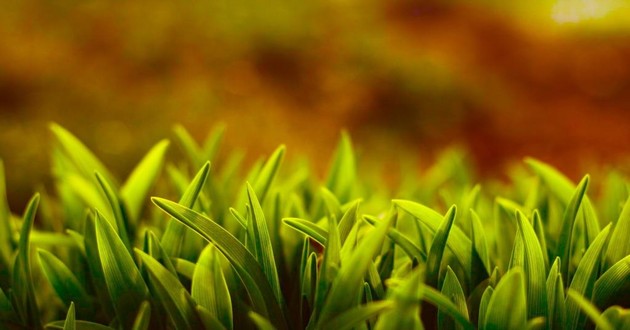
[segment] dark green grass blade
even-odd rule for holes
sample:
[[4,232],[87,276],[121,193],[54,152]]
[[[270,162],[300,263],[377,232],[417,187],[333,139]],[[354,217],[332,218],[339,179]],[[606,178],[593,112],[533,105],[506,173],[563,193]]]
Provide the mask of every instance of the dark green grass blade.
[[[75,320],[76,330],[115,330],[115,328],[100,324],[92,322],[80,320]],[[54,321],[46,324],[45,329],[64,329],[65,321]]]
[[125,327],[131,327],[142,302],[148,299],[148,289],[132,257],[128,252],[123,243],[115,232],[111,225],[106,221],[97,213],[95,219],[95,226],[94,226],[97,248],[103,275],[111,301],[119,321]]
[[426,269],[426,283],[433,287],[438,288],[438,283],[441,263],[450,233],[457,214],[457,206],[452,206],[448,211],[438,229],[436,232],[427,257]]
[[40,313],[36,302],[35,291],[30,262],[30,236],[40,198],[39,194],[35,194],[30,200],[23,215],[23,222],[19,238],[17,254],[13,268],[12,286],[14,303],[14,307],[22,323],[29,328],[41,328]]
[[230,294],[220,263],[219,256],[213,245],[209,244],[202,252],[197,263],[193,274],[191,292],[192,296],[198,304],[206,309],[215,318],[220,321],[225,328],[232,329],[233,325],[232,312],[232,303]]
[[211,242],[226,256],[233,266],[244,284],[252,300],[253,308],[257,313],[266,316],[280,329],[287,329],[283,314],[281,304],[277,301],[273,290],[255,257],[246,249],[244,245],[222,227],[206,217],[186,207],[171,201],[155,197],[151,200],[162,210],[187,226],[207,240]]
[[60,260],[51,253],[44,250],[38,249],[39,262],[42,268],[43,273],[46,277],[57,294],[67,306],[76,301],[79,310],[91,310],[92,308],[91,298],[71,270]]
[[560,259],[557,257],[553,265],[552,265],[546,281],[548,308],[548,328],[550,329],[561,328],[564,324],[566,308],[565,307],[565,299],[564,286],[561,274],[560,273]]
[[621,294],[630,292],[630,254],[624,258],[620,260],[611,267],[600,277],[596,280],[593,291],[592,300],[595,305],[600,308],[606,308],[613,297],[621,293]]
[[146,203],[147,199],[147,194],[157,179],[163,165],[165,155],[170,143],[168,140],[162,140],[155,145],[145,156],[135,168],[129,176],[120,191],[121,200],[125,202],[126,208],[133,223],[137,223],[143,207]]
[[[166,252],[172,257],[178,257],[180,253],[182,242],[185,236],[187,229],[185,225],[177,221],[169,221],[163,236],[162,235],[161,243]],[[193,207],[207,180],[210,168],[210,163],[206,162],[201,168],[191,182],[178,203],[189,208]]]
[[149,274],[152,290],[155,297],[163,306],[174,325],[176,329],[193,329],[200,328],[201,322],[196,312],[195,305],[187,290],[182,285],[176,276],[169,271],[156,260],[147,254],[138,249],[135,249],[136,254],[140,257]]
[[587,315],[599,329],[606,330],[614,330],[614,328],[606,318],[602,316],[600,311],[589,301],[576,291],[569,289],[567,293],[567,299],[577,306],[581,309],[583,313]]

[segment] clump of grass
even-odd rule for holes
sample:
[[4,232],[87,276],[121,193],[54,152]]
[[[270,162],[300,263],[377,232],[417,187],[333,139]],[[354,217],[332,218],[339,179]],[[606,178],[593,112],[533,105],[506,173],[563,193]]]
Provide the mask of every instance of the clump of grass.
[[604,329],[630,328],[630,311],[626,297],[630,295],[630,215],[629,182],[614,171],[601,187],[602,197],[592,201],[588,193],[591,178],[587,175],[576,185],[549,165],[527,158],[525,167],[513,172],[511,185],[474,184],[465,162],[457,152],[448,152],[424,175],[408,179],[391,200],[369,176],[357,175],[357,160],[349,137],[343,134],[326,177],[320,181],[304,163],[284,165],[285,146],[245,171],[237,154],[213,166],[222,135],[218,129],[200,147],[181,126],[175,129],[175,137],[186,158],[167,162],[168,140],[160,141],[149,151],[125,181],[120,181],[75,137],[59,125],[50,126],[56,141],[52,150],[55,197],[43,192],[33,197],[20,217],[8,210],[3,170],[0,163],[0,323],[3,328],[98,329],[303,329],[415,329],[438,327],[448,329],[581,329],[588,325]]

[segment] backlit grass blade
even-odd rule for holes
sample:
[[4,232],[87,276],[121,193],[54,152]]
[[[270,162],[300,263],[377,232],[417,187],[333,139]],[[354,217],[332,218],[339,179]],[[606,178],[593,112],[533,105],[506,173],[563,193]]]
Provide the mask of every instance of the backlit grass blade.
[[320,195],[328,212],[326,213],[330,216],[334,216],[339,220],[342,216],[341,204],[335,195],[329,190],[325,187],[320,187]]
[[252,300],[254,311],[269,318],[280,329],[287,329],[283,314],[281,304],[277,300],[273,290],[256,258],[248,251],[242,243],[222,227],[206,217],[186,207],[171,201],[155,197],[151,200],[161,209],[196,232],[208,241],[212,242],[229,260],[243,282]]
[[389,298],[384,302],[392,302],[393,306],[383,313],[378,319],[375,326],[375,330],[404,329],[422,329],[423,327],[420,317],[420,303],[424,293],[422,281],[423,274],[420,269],[416,269],[412,273],[402,280],[398,286],[390,289]]
[[560,259],[557,257],[553,265],[552,265],[546,281],[548,309],[548,329],[560,329],[564,326],[565,314],[566,310],[565,305],[565,296],[564,285],[560,271]]
[[581,310],[588,316],[599,329],[606,330],[614,330],[613,326],[610,323],[592,303],[577,292],[571,289],[569,289],[567,293],[567,299],[571,301],[574,304],[578,305]]
[[382,300],[361,305],[343,313],[322,326],[322,329],[336,329],[338,330],[353,329],[363,324],[368,320],[392,309],[395,304],[393,300]]
[[[612,328],[620,330],[625,329],[630,329],[630,309],[625,309],[618,306],[613,306],[603,311],[602,316],[614,327]],[[599,330],[602,329],[598,327],[595,329]]]
[[163,248],[160,243],[157,237],[151,230],[147,230],[145,233],[143,251],[148,254],[163,265],[170,272],[175,275],[177,274],[176,270],[172,262],[170,257]]
[[30,235],[33,225],[40,198],[39,194],[35,194],[29,201],[22,218],[23,220],[18,243],[17,256],[13,265],[12,290],[12,294],[14,302],[14,307],[22,323],[28,328],[37,328],[41,327],[40,313],[36,302],[34,282],[33,280],[30,261]]
[[525,288],[525,280],[523,272],[518,268],[511,268],[501,279],[496,287],[488,304],[485,319],[485,329],[523,329],[527,321],[527,304]]
[[540,245],[545,265],[545,269],[548,270],[550,266],[550,264],[547,247],[545,232],[543,223],[539,211],[535,210],[532,216],[533,223],[533,227]]
[[126,214],[120,202],[119,196],[100,173],[96,172],[94,173],[98,185],[108,201],[110,209],[115,218],[116,227],[112,227],[117,231],[118,235],[126,248],[131,254],[131,242],[129,237],[128,228],[129,228]]
[[253,187],[247,183],[247,195],[249,204],[251,207],[251,224],[253,228],[254,235],[253,239],[256,246],[257,259],[263,270],[275,294],[277,301],[282,302],[283,300],[274,254],[273,247],[270,236],[269,229],[264,213]]
[[276,329],[271,322],[259,314],[256,313],[252,311],[251,310],[248,314],[249,317],[256,326],[258,330],[276,330]]
[[487,313],[488,305],[494,291],[494,288],[491,286],[487,286],[482,295],[479,305],[478,324],[478,328],[481,329],[486,329],[485,322],[485,318]]
[[542,249],[540,245],[534,229],[529,221],[523,213],[516,211],[516,217],[519,230],[517,232],[520,236],[523,243],[524,253],[524,266],[523,268],[525,277],[527,294],[527,305],[528,319],[540,316],[547,317],[546,280],[546,272]]
[[571,248],[573,244],[573,232],[579,209],[586,192],[589,181],[589,176],[587,175],[581,181],[571,199],[567,207],[563,216],[562,227],[559,239],[558,240],[558,246],[556,254],[558,256],[564,261],[561,268],[562,274],[565,280],[569,279],[570,263],[572,259]]
[[[177,221],[169,221],[166,227],[164,234],[161,239],[161,243],[165,251],[172,257],[179,257],[183,239],[187,230],[186,226]],[[197,173],[180,199],[179,203],[189,208],[193,207],[204,186],[210,170],[210,163],[206,162]]]
[[438,288],[438,283],[441,263],[450,233],[457,214],[457,207],[453,205],[448,211],[435,234],[427,257],[426,268],[426,283],[433,287]]
[[74,135],[64,128],[55,123],[51,123],[49,127],[59,142],[65,154],[78,168],[84,178],[91,178],[94,172],[96,171],[102,174],[110,184],[116,185],[117,184],[114,177],[94,154],[77,138]]
[[[470,209],[471,232],[472,234],[471,240],[473,244],[474,252],[478,257],[481,261],[488,275],[492,272],[488,251],[488,244],[484,228],[480,219],[477,213],[472,209]],[[474,261],[475,260],[474,256],[471,256],[471,260]]]
[[[456,225],[450,230],[449,237],[446,243],[446,247],[451,251],[463,268],[466,274],[471,275],[471,252],[472,242]],[[444,217],[432,209],[421,204],[405,200],[397,200],[392,201],[396,206],[403,210],[422,222],[431,232],[437,232],[441,224]]]
[[460,310],[449,298],[445,296],[435,289],[427,285],[423,285],[423,300],[430,303],[436,307],[442,312],[449,316],[453,319],[461,326],[466,330],[471,330],[475,329],[468,319],[468,315],[464,315]]
[[97,211],[95,218],[95,224],[94,226],[98,256],[101,262],[102,271],[109,295],[119,321],[123,327],[131,327],[142,302],[148,298],[148,289],[132,257],[127,250],[123,243],[110,224],[102,218]]
[[[609,233],[610,224],[602,230],[593,243],[589,246],[581,260],[576,271],[569,288],[579,294],[585,296],[590,297],[598,275],[601,254]],[[579,305],[572,300],[566,300],[566,323],[567,329],[582,329],[585,321],[585,316],[580,313]]]
[[600,308],[604,308],[608,307],[608,304],[613,297],[620,294],[627,294],[630,290],[630,255],[627,255],[626,257],[620,260],[611,267],[600,277],[596,281],[593,289],[592,300],[595,305]]
[[630,254],[630,198],[627,199],[619,216],[614,225],[605,255],[605,269],[607,269],[626,256]]
[[[356,223],[358,218],[358,210],[362,200],[357,200],[349,203],[350,205],[344,213],[340,220],[338,225],[339,229],[340,241],[342,245],[344,244],[349,235]],[[342,206],[342,210],[343,208],[348,204]]]
[[57,294],[67,306],[76,301],[79,310],[90,311],[92,308],[91,298],[73,273],[64,263],[51,253],[42,249],[38,249],[39,262],[42,268],[43,273],[46,277]]
[[[442,294],[453,302],[461,314],[468,318],[468,310],[465,296],[461,285],[456,275],[448,265],[441,291]],[[463,329],[463,327],[458,324],[444,313],[439,311],[437,316],[438,320],[438,329]]]
[[[116,329],[105,325],[87,321],[79,320],[75,320],[75,325],[77,330],[114,330]],[[45,329],[64,329],[65,321],[54,321],[46,324]]]
[[327,240],[328,232],[327,230],[322,228],[318,225],[310,221],[302,219],[296,218],[286,218],[281,221],[285,224],[291,228],[304,234],[309,237],[311,237],[315,240],[322,245],[325,245]]
[[125,205],[133,224],[137,222],[143,207],[147,200],[147,194],[155,182],[161,170],[164,160],[165,155],[170,143],[168,140],[162,140],[155,145],[145,156],[135,168],[124,183],[120,190],[120,196]]
[[66,318],[63,326],[63,330],[74,330],[76,329],[76,325],[75,308],[74,303],[71,302],[70,306],[68,310]]
[[361,241],[350,257],[344,261],[333,283],[321,313],[319,324],[322,324],[328,321],[351,308],[355,307],[362,289],[363,279],[371,263],[374,256],[380,249],[386,237],[387,232],[393,221],[394,217],[387,217],[385,221],[373,229],[361,239]]
[[[413,260],[414,258],[418,261],[426,261],[427,257],[426,253],[410,239],[406,235],[394,228],[390,227],[387,234],[388,238],[392,240],[396,244]],[[367,222],[373,226],[377,225],[381,222],[375,218],[370,216],[364,215],[363,217]]]
[[265,163],[258,174],[256,179],[253,185],[253,189],[260,202],[263,203],[272,183],[277,175],[280,166],[284,157],[286,148],[283,144],[274,151],[274,152]]
[[151,316],[151,306],[148,301],[144,301],[141,305],[132,327],[132,330],[146,330],[149,328]]
[[209,244],[202,252],[197,263],[193,274],[191,292],[192,296],[198,304],[206,309],[215,318],[221,322],[225,328],[232,329],[233,325],[232,314],[232,302],[226,281],[221,266],[218,253],[212,244]]
[[309,326],[318,321],[322,311],[326,305],[327,300],[329,296],[329,290],[339,271],[341,259],[341,246],[336,218],[333,215],[327,218],[329,230],[325,248],[324,247],[323,260],[319,269],[315,294],[314,309],[309,322]]
[[204,329],[220,330],[224,330],[226,329],[223,324],[206,309],[203,306],[197,305],[196,308],[198,314],[203,324]]
[[163,306],[176,329],[196,329],[201,327],[201,321],[196,312],[195,305],[190,295],[177,278],[156,260],[139,249],[135,249],[136,254],[140,257],[149,274],[152,291],[155,297]]
[[356,164],[355,155],[349,135],[345,132],[343,132],[334,155],[332,164],[331,164],[326,181],[326,186],[339,200],[342,204],[350,201],[352,197],[352,190],[356,180]]

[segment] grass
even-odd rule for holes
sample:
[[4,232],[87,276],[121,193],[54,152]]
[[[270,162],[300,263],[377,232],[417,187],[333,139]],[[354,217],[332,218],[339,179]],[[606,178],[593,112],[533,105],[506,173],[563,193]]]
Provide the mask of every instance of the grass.
[[407,176],[396,193],[389,193],[374,175],[357,173],[358,161],[349,136],[343,133],[326,178],[320,179],[303,163],[283,164],[286,148],[282,145],[266,159],[245,170],[238,156],[217,159],[223,128],[216,129],[200,147],[182,127],[176,127],[174,136],[185,157],[167,162],[168,140],[158,142],[124,181],[114,176],[88,148],[64,128],[53,124],[54,145],[51,149],[55,196],[42,191],[32,197],[21,217],[11,212],[7,206],[4,168],[0,165],[0,323],[5,329],[244,329],[416,329],[437,327],[447,329],[581,329],[588,326],[606,330],[630,328],[630,305],[623,297],[630,296],[630,182],[613,170],[598,188],[602,193],[590,195],[591,178],[587,175],[576,185],[550,165],[531,158],[511,174],[510,184],[489,180],[475,185],[469,168],[457,151],[448,152],[420,177]]

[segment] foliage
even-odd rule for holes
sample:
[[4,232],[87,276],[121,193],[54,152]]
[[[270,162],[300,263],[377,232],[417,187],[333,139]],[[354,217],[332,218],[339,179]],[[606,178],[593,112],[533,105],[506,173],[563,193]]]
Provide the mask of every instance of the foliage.
[[63,127],[51,125],[55,140],[52,155],[55,194],[35,194],[21,217],[11,213],[7,205],[4,171],[0,165],[0,319],[1,328],[102,329],[229,329],[238,328],[281,329],[416,329],[437,327],[452,329],[498,329],[519,328],[580,329],[586,326],[618,330],[630,324],[630,305],[618,297],[630,296],[630,214],[629,183],[618,175],[600,187],[602,199],[589,194],[590,175],[576,185],[549,165],[533,159],[525,160],[530,171],[514,171],[511,186],[491,181],[474,185],[468,167],[451,151],[414,184],[403,184],[392,201],[379,187],[384,185],[376,176],[362,174],[349,136],[343,133],[327,176],[321,180],[304,165],[284,166],[285,146],[279,147],[269,158],[245,171],[242,164],[215,159],[222,134],[211,134],[203,149],[178,125],[175,137],[183,152],[175,163],[167,161],[168,140],[158,142],[124,181],[114,176],[88,148]]

